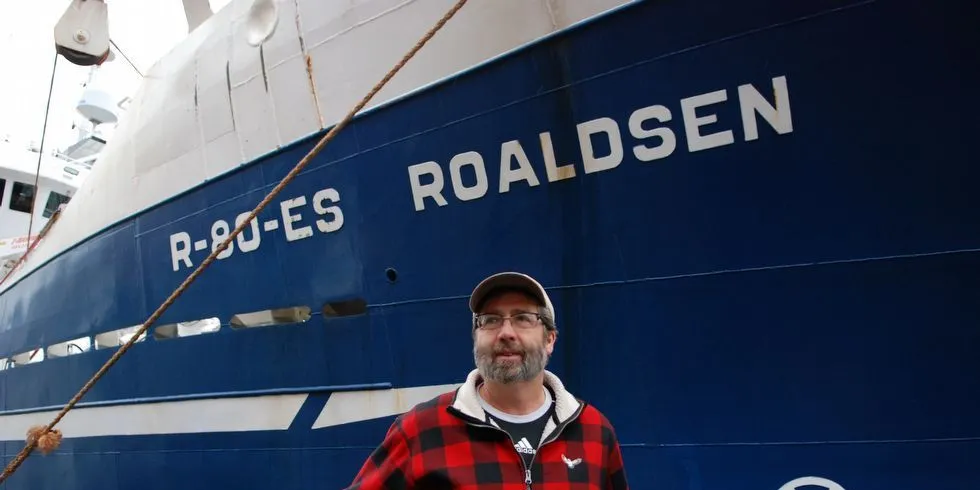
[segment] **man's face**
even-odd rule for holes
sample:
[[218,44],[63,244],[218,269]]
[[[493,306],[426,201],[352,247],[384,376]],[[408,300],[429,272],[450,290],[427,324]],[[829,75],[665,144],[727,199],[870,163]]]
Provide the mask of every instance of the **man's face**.
[[[474,340],[474,356],[476,365],[484,379],[495,381],[501,383],[509,383],[533,379],[543,371],[553,350],[555,339],[555,333],[547,330],[542,322],[535,317],[531,325],[523,325],[513,317],[489,328],[477,328]],[[538,313],[538,305],[530,296],[517,292],[507,292],[488,299],[479,313],[500,315],[505,317],[517,315],[521,313]]]

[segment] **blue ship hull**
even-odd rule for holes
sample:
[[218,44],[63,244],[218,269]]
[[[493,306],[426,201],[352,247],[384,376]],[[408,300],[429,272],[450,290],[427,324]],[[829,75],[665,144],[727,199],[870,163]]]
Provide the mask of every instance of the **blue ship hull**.
[[[479,278],[502,269],[532,273],[553,292],[561,334],[550,366],[575,394],[600,407],[617,427],[633,488],[703,490],[778,490],[823,477],[848,490],[974,490],[980,487],[980,328],[979,168],[972,136],[979,128],[976,9],[970,2],[841,1],[751,2],[639,2],[358,118],[272,203],[226,258],[214,262],[156,324],[218,317],[223,325],[217,333],[139,343],[92,389],[83,402],[139,408],[157,402],[294,393],[307,395],[282,429],[71,437],[52,455],[34,454],[5,484],[12,489],[335,488],[345,486],[384,434],[392,416],[313,429],[328,399],[344,391],[460,383],[473,364],[466,297]],[[54,259],[0,297],[0,356],[142,323],[209,252],[217,230],[250,210],[314,144],[305,140],[119,224]],[[99,350],[0,371],[2,416],[61,407],[109,357],[112,350]],[[245,329],[228,326],[234,314],[302,304],[314,314],[304,323]],[[322,307],[363,300],[367,311],[345,316]],[[7,462],[23,447],[23,439],[3,443]]]

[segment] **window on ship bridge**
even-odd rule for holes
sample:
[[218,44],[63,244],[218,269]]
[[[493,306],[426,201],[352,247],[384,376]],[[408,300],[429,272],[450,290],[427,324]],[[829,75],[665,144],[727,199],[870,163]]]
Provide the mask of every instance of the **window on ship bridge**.
[[53,191],[49,193],[42,216],[49,219],[58,209],[61,204],[67,203],[70,199],[69,197]]
[[34,194],[35,188],[32,184],[27,184],[15,181],[13,185],[11,199],[9,207],[13,210],[27,213],[31,213],[32,209],[32,201]]

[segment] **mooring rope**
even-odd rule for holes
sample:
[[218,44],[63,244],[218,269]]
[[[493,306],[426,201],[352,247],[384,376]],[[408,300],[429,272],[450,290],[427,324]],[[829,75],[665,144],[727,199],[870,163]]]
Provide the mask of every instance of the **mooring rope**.
[[255,208],[250,214],[182,283],[148,319],[134,335],[114,353],[112,357],[98,370],[47,426],[35,426],[28,431],[26,445],[8,465],[0,476],[0,483],[5,481],[38,446],[46,453],[58,448],[61,438],[61,432],[54,427],[78,402],[95,384],[186,289],[227,247],[289,182],[293,180],[336,134],[350,123],[352,119],[431,38],[466,4],[468,0],[459,0],[350,111],[347,115],[324,135],[314,147]]
[[2,285],[26,259],[38,244],[46,235],[53,226],[60,215],[60,210],[54,213],[39,233],[37,237],[34,241],[30,241],[30,235],[26,238],[28,241],[28,246],[26,250],[8,270],[0,281],[0,285]]

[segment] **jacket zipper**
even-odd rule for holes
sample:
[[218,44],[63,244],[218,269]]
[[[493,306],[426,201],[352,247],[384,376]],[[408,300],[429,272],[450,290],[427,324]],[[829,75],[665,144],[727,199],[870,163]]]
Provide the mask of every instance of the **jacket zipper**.
[[[517,455],[525,475],[525,490],[532,490],[532,480],[530,466],[526,464],[521,454],[515,448],[515,443],[509,433],[504,430],[488,424],[484,424],[484,425],[496,430],[504,433],[511,442],[511,446]],[[533,466],[533,462],[536,457],[536,452],[531,459],[531,463]],[[539,444],[538,450],[540,450],[541,445]]]
[[[544,446],[555,441],[567,425],[576,420],[581,411],[584,407],[584,405],[580,405],[576,412],[566,420],[557,425],[553,431],[539,443],[536,452],[532,455],[531,462],[532,466],[537,455]],[[524,466],[525,470],[525,490],[531,490],[532,481],[531,472],[528,466]],[[519,452],[518,455],[523,465],[524,461]]]
[[[502,429],[492,425],[481,422],[477,423],[467,421],[472,425],[491,429],[503,433],[511,443],[511,448],[514,448],[514,450],[517,455],[525,475],[525,490],[532,490],[532,481],[530,467],[525,462],[522,455],[514,447],[516,443],[513,440],[509,433]],[[536,456],[536,455],[532,455],[532,464]],[[539,449],[540,451],[540,444]]]
[[[532,466],[538,452],[546,445],[556,440],[561,433],[568,424],[577,419],[584,407],[581,403],[579,408],[566,420],[557,425],[550,435],[540,442],[536,451],[531,460]],[[511,447],[513,448],[515,444],[509,433],[502,429],[464,414],[450,406],[448,410],[460,417],[467,423],[474,426],[488,428],[501,432],[512,442]],[[530,467],[525,462],[522,455],[514,448],[525,474],[525,490],[532,490],[532,480]]]

